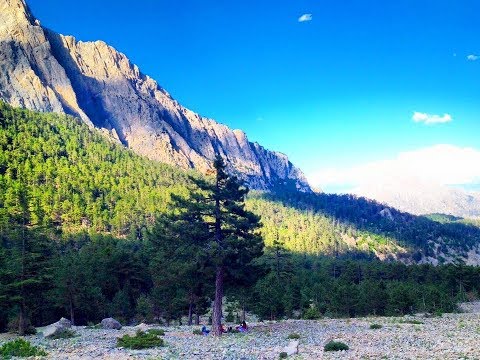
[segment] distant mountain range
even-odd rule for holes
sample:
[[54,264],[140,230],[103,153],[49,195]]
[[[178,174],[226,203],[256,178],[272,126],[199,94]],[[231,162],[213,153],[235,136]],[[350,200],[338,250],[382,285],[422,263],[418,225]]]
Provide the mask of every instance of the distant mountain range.
[[286,155],[266,149],[255,142],[250,142],[242,130],[234,130],[183,107],[151,78],[141,73],[138,67],[130,62],[127,57],[102,41],[90,42],[77,41],[74,37],[62,35],[42,27],[32,14],[23,0],[0,0],[0,98],[14,106],[45,112],[66,113],[80,118],[90,126],[102,129],[108,135],[140,155],[184,168],[193,168],[206,173],[212,166],[212,161],[217,153],[224,157],[230,170],[246,181],[255,189],[268,189],[280,181],[293,180],[300,191],[311,191],[303,173],[290,162]]
[[480,218],[480,193],[447,186],[410,178],[391,178],[387,180],[380,180],[375,183],[362,185],[351,191],[354,195],[363,196],[372,199],[403,211],[418,215],[432,214],[437,213],[451,215],[464,218]]

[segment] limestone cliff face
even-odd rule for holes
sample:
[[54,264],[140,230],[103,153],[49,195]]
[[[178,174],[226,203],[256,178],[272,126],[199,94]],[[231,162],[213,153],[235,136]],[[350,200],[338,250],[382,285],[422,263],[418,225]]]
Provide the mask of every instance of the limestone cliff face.
[[70,36],[64,36],[42,27],[32,15],[23,0],[0,0],[0,97],[12,105],[40,111],[50,111],[67,113],[78,117],[91,126],[107,130],[121,142],[136,152],[149,158],[187,168],[195,168],[203,172],[209,170],[216,152],[224,157],[230,170],[248,182],[251,187],[258,189],[267,189],[279,181],[294,180],[300,190],[309,191],[309,186],[302,172],[293,165],[285,155],[267,150],[258,144],[249,142],[244,132],[240,130],[233,130],[211,119],[205,118],[183,107],[151,78],[141,73],[138,67],[130,62],[126,56],[103,42],[81,42]]

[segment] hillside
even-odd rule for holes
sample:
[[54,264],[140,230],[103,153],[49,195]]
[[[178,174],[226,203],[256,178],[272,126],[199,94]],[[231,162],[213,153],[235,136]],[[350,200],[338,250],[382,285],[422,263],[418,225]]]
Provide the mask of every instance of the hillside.
[[458,188],[435,184],[435,183],[423,180],[398,177],[394,178],[383,179],[379,176],[376,183],[369,184],[365,184],[353,190],[354,194],[372,199],[403,211],[418,215],[423,215],[435,213],[441,213],[460,217],[471,218],[476,218],[480,217],[480,194],[476,192],[471,192]]
[[62,35],[41,26],[39,21],[34,17],[23,0],[0,0],[0,98],[13,105],[43,112],[53,112],[69,114],[79,118],[88,125],[102,130],[120,143],[139,154],[152,159],[187,169],[193,168],[205,173],[211,169],[214,157],[218,153],[226,159],[229,169],[257,189],[266,189],[279,180],[293,179],[300,190],[309,191],[309,186],[302,172],[292,164],[284,154],[268,150],[255,142],[250,142],[243,131],[235,130],[204,117],[182,106],[151,78],[144,74],[124,55],[102,41],[90,42],[77,41],[74,37]]
[[[169,265],[170,258],[161,257],[161,246],[177,248],[177,243],[156,242],[164,231],[162,223],[155,222],[156,218],[169,212],[169,205],[174,194],[189,198],[196,185],[192,180],[203,176],[143,158],[72,117],[53,113],[41,114],[0,103],[0,331],[18,324],[19,309],[37,327],[66,315],[82,325],[114,315],[126,323],[156,318],[169,323],[187,314],[205,315],[212,297],[211,274],[205,269],[192,272],[196,276],[185,276],[181,267],[176,271],[161,272]],[[334,316],[354,316],[370,314],[402,314],[414,311],[450,311],[455,309],[455,301],[476,295],[478,284],[478,267],[414,265],[416,261],[436,263],[449,262],[474,261],[480,232],[478,227],[459,222],[455,218],[436,221],[399,212],[368,200],[345,196],[305,194],[283,184],[270,193],[252,192],[245,205],[260,217],[263,225],[260,231],[267,246],[263,255],[252,264],[249,276],[228,284],[226,295],[237,302],[226,306],[247,307],[263,318],[278,318],[299,312],[306,317],[328,314]],[[375,258],[400,261],[375,262]]]
[[[141,238],[158,215],[165,213],[172,194],[188,194],[193,184],[189,178],[202,176],[194,172],[185,172],[174,167],[146,159],[105,138],[99,131],[92,129],[73,117],[54,114],[43,114],[12,108],[5,104],[0,104],[0,201],[3,217],[13,216],[17,211],[19,199],[25,198],[28,203],[30,225],[58,229],[71,234],[83,232],[110,234],[118,237]],[[450,262],[460,260],[476,264],[476,247],[480,238],[480,229],[473,225],[468,225],[454,219],[442,223],[401,212],[362,198],[297,192],[294,184],[289,187],[282,184],[270,193],[254,192],[249,196],[247,207],[260,216],[263,224],[262,233],[267,246],[271,246],[278,239],[287,249],[296,253],[342,255],[365,258],[398,259],[405,261]]]

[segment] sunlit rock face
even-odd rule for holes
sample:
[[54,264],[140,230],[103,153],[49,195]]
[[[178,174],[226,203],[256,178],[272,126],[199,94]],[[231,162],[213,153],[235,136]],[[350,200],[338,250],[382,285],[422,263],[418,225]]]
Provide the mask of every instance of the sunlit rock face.
[[43,27],[33,16],[23,0],[0,0],[0,98],[13,105],[39,111],[66,113],[79,117],[90,126],[106,130],[112,136],[137,153],[152,159],[186,168],[194,168],[205,173],[211,168],[215,155],[219,154],[226,160],[229,170],[244,180],[254,189],[268,189],[280,181],[293,180],[300,191],[311,191],[303,173],[291,163],[284,154],[267,150],[257,143],[250,142],[242,130],[234,130],[183,107],[151,78],[141,73],[138,67],[130,62],[127,57],[102,41],[90,42],[77,41],[74,37],[61,35]]

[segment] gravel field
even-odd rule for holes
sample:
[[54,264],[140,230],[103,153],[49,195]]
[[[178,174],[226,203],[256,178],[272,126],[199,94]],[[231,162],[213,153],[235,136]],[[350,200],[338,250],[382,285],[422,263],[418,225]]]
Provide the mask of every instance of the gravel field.
[[[124,334],[134,334],[138,328],[134,327],[124,327],[120,330],[88,329],[84,327],[73,327],[78,336],[70,339],[49,340],[39,336],[26,337],[29,341],[46,349],[49,359],[243,359],[278,359],[279,355],[288,344],[288,334],[295,332],[300,334],[299,354],[289,358],[296,359],[480,359],[480,314],[476,312],[456,314],[446,314],[441,317],[426,318],[421,316],[394,318],[378,317],[351,319],[324,319],[316,321],[292,320],[254,324],[248,334],[228,334],[219,339],[209,336],[192,335],[192,328],[186,326],[165,328],[165,347],[138,351],[116,348],[116,338]],[[324,352],[323,347],[329,340],[340,340],[349,346],[351,350],[338,352]],[[0,343],[14,339],[14,335],[0,334]],[[375,330],[369,328],[373,323],[382,325],[382,328]],[[464,308],[471,311],[479,309],[477,305]]]

